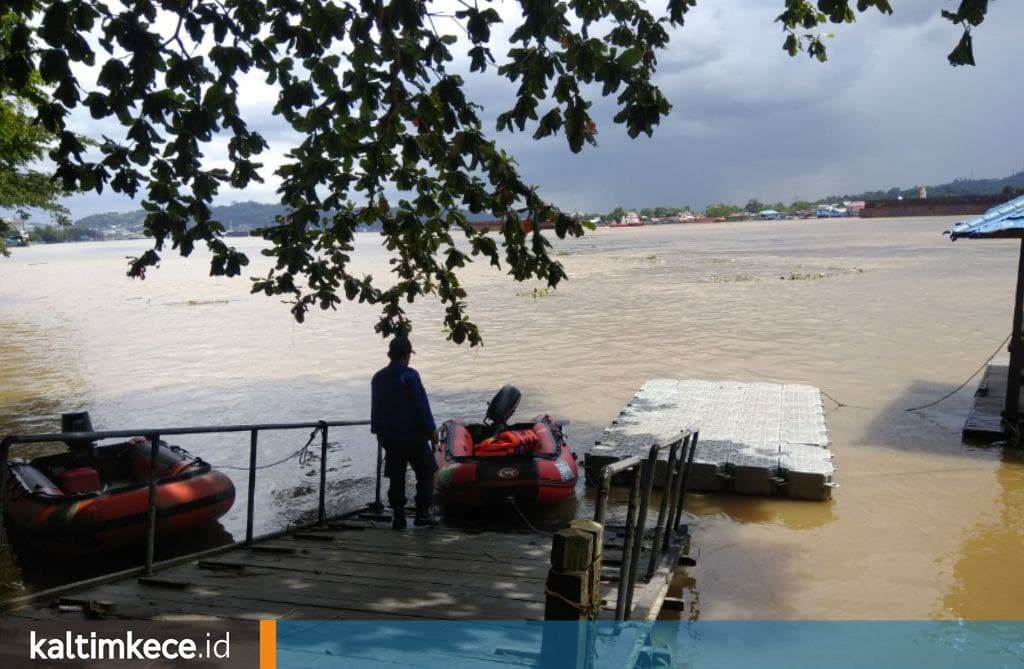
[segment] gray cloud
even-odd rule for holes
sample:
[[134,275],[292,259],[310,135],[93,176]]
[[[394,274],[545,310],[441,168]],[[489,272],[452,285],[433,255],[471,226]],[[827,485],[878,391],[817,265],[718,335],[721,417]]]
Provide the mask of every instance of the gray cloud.
[[[943,0],[902,0],[891,17],[868,12],[853,25],[827,26],[830,61],[822,65],[803,56],[791,59],[781,48],[784,35],[774,20],[783,3],[758,0],[703,0],[674,36],[670,50],[660,55],[657,81],[675,108],[651,138],[630,139],[612,121],[614,100],[595,100],[599,146],[571,155],[562,136],[537,143],[524,133],[497,135],[498,141],[516,156],[524,174],[548,197],[566,208],[600,211],[619,205],[634,206],[684,204],[701,207],[716,201],[779,200],[944,181],[960,176],[1001,176],[1021,168],[1024,127],[1018,121],[1023,95],[1015,84],[1024,48],[1016,28],[1024,23],[1024,3],[993,2],[987,22],[975,30],[976,68],[951,68],[945,58],[959,37],[959,29],[938,17]],[[275,167],[294,135],[269,113],[274,98],[265,91],[246,88],[246,111],[254,114],[251,122],[273,145],[264,162]],[[492,74],[488,76],[467,75],[472,97],[485,105],[484,118],[492,131],[495,115],[510,106],[515,87]],[[74,214],[131,207],[119,198],[82,196],[69,200]],[[224,201],[248,199],[272,200],[275,186],[268,168],[264,187],[225,195]],[[517,7],[497,3],[503,12]]]

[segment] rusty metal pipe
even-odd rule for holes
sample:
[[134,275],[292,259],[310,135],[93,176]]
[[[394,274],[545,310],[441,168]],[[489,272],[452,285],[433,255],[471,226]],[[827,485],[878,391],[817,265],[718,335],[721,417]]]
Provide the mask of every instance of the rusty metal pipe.
[[694,431],[691,436],[690,441],[690,448],[687,459],[686,464],[681,477],[680,488],[675,517],[674,531],[678,531],[688,487],[688,482],[694,456],[698,444],[699,436],[699,431]]
[[258,440],[258,430],[252,429],[250,436],[250,450],[248,480],[247,501],[246,532],[246,537],[245,541],[246,545],[250,545],[253,540],[254,524],[254,506],[256,479],[257,450]]
[[320,470],[320,484],[318,510],[318,522],[322,524],[326,519],[326,511],[325,507],[326,499],[326,463],[328,444],[328,427],[326,423],[321,421],[318,425],[322,432],[321,447]]
[[662,541],[672,534],[666,534],[667,521],[669,513],[671,493],[677,477],[675,473],[677,462],[677,456],[680,439],[676,439],[670,444],[665,483],[659,507],[659,511],[651,546],[651,553],[645,577],[650,580],[656,570],[658,559],[661,553],[668,546],[668,541]]
[[147,575],[152,575],[154,559],[157,510],[157,480],[158,476],[157,465],[157,460],[159,448],[159,434],[153,434],[151,438],[150,459],[150,467],[146,537],[145,570]]
[[615,620],[628,620],[630,612],[628,598],[631,583],[635,578],[635,567],[631,558],[634,539],[634,531],[636,526],[641,480],[641,472],[637,468],[633,472],[633,477],[627,513],[624,542],[616,605]]

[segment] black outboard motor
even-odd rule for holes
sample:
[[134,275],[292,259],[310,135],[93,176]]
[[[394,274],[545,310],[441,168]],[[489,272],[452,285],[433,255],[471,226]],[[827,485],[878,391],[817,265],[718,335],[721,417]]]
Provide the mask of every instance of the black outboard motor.
[[[88,411],[83,412],[63,413],[61,417],[61,431],[65,433],[77,432],[78,433],[86,433],[93,432],[90,415]],[[88,453],[95,442],[91,440],[69,440],[65,442],[72,452],[83,453]]]
[[521,398],[521,392],[515,387],[510,384],[505,384],[489,403],[484,422],[489,421],[496,427],[495,435],[505,429],[509,420],[516,410]]

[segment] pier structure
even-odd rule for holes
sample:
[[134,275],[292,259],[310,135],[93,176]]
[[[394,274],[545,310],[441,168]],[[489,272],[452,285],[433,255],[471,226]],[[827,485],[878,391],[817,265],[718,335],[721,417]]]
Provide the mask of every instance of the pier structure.
[[1006,407],[1009,370],[1009,357],[1004,355],[992,360],[986,367],[975,393],[972,406],[964,424],[962,435],[964,441],[983,444],[1007,439],[1007,431],[1004,426],[1004,411]]
[[586,476],[594,478],[604,466],[643,451],[646,444],[666,442],[675,434],[700,426],[700,436],[688,481],[690,490],[705,492],[730,491],[742,494],[767,496],[781,495],[796,499],[826,500],[831,498],[835,469],[829,442],[820,390],[809,385],[664,379],[646,381],[587,454],[585,460]]
[[[1017,239],[1020,247],[1010,333],[1007,338],[1009,358],[1006,362],[993,362],[987,369],[975,398],[975,404],[965,425],[963,435],[965,439],[997,440],[1004,437],[1012,439],[1019,444],[1024,424],[1024,413],[1021,406],[1021,391],[1024,386],[1024,196],[1020,196],[986,211],[982,216],[957,223],[945,231],[953,242],[959,239]],[[990,400],[999,396],[1003,402],[1001,408]],[[997,415],[1000,431],[995,432]]]
[[[466,532],[454,527],[417,528],[399,532],[390,529],[390,517],[376,504],[332,518],[324,514],[324,497],[321,493],[316,523],[253,537],[252,491],[250,487],[246,537],[239,542],[160,562],[153,560],[156,514],[150,514],[146,561],[139,567],[0,602],[0,615],[9,622],[139,619],[174,621],[204,619],[248,620],[279,619],[361,620],[654,620],[664,603],[672,575],[679,565],[693,564],[683,507],[697,435],[686,431],[670,441],[650,445],[648,452],[610,464],[599,475],[594,519],[580,519],[554,533]],[[6,461],[11,445],[30,442],[122,437],[129,433],[149,436],[236,431],[251,432],[250,484],[257,473],[256,446],[260,432],[269,429],[303,429],[313,425],[324,431],[331,425],[359,425],[361,421],[328,422],[12,436],[0,443],[0,453]],[[656,464],[663,453],[668,459],[668,492],[652,502]],[[631,485],[626,507],[612,499],[611,479],[624,478]],[[321,472],[327,472],[327,436],[321,441]]]

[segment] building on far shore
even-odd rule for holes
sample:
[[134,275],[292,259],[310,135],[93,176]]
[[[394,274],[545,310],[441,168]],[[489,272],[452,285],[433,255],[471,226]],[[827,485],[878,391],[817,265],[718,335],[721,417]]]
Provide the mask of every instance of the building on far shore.
[[862,200],[855,201],[845,201],[844,206],[847,210],[851,216],[859,216],[861,212],[866,206],[866,202]]
[[935,216],[978,215],[1011,199],[1010,195],[997,194],[993,195],[983,195],[936,198],[912,198],[897,200],[868,200],[859,215],[866,218],[923,216]]

